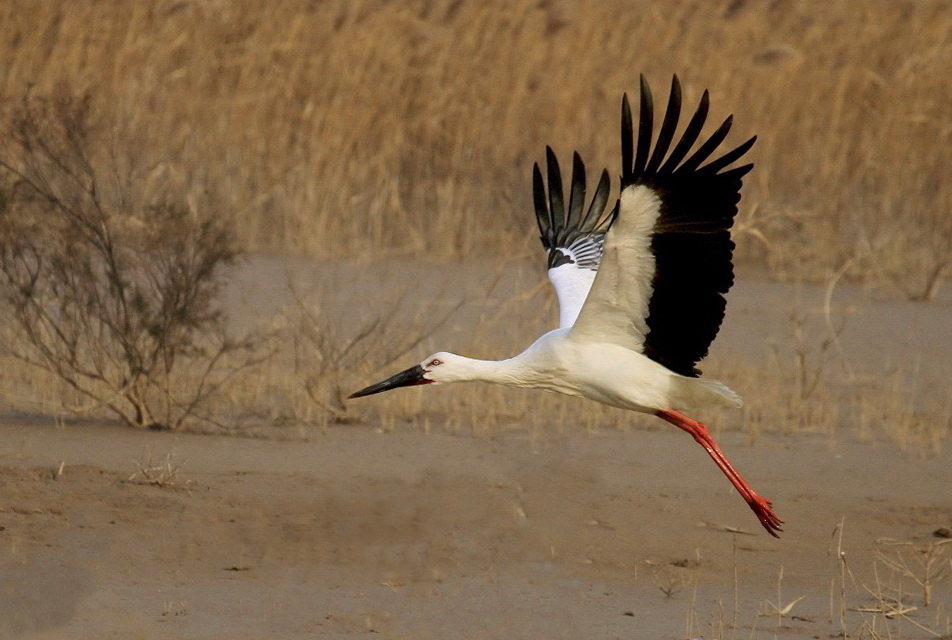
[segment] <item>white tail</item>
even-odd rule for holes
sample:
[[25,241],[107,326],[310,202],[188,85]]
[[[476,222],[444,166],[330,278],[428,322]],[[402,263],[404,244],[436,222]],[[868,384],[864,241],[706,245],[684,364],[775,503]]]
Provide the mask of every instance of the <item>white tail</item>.
[[712,379],[677,377],[675,382],[685,399],[692,404],[702,405],[711,402],[737,408],[743,406],[743,402],[739,395],[722,382]]

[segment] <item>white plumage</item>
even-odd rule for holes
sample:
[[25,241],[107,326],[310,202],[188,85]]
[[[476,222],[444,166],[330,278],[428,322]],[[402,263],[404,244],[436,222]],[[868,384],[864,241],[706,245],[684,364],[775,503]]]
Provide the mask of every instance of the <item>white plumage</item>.
[[671,153],[680,114],[681,92],[677,76],[673,80],[668,106],[653,150],[653,105],[649,87],[642,76],[638,142],[635,150],[631,113],[625,96],[622,107],[622,169],[620,197],[610,213],[605,212],[611,182],[604,170],[588,209],[584,211],[586,184],[584,163],[575,153],[568,206],[564,200],[560,167],[553,151],[546,149],[548,187],[537,164],[533,172],[533,193],[541,240],[548,253],[549,275],[559,301],[559,327],[541,336],[522,353],[503,361],[478,360],[446,352],[435,353],[417,365],[351,395],[353,399],[408,385],[473,381],[541,389],[585,398],[624,409],[654,414],[685,431],[701,444],[749,505],[767,531],[776,537],[782,523],[768,502],[759,497],[726,459],[705,425],[678,412],[677,407],[710,405],[741,406],[740,397],[719,381],[702,379],[694,365],[705,356],[723,318],[726,293],[733,281],[731,231],[742,178],[753,165],[727,168],[749,150],[755,138],[711,160],[730,128],[730,117],[692,153],[708,113],[707,91]]

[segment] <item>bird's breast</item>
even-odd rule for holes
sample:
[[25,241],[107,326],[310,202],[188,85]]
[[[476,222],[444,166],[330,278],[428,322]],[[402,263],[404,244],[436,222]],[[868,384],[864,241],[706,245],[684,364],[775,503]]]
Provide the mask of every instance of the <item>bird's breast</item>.
[[631,410],[650,412],[669,406],[672,372],[639,353],[618,345],[592,342],[580,342],[567,338],[567,330],[558,330],[545,335],[524,353],[527,365],[523,385],[590,399],[608,405]]

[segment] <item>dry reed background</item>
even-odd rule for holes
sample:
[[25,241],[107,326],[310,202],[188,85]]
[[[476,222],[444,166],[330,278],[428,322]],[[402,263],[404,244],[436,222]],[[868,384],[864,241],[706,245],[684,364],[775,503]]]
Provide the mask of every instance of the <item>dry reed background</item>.
[[[443,260],[535,252],[529,185],[530,167],[549,143],[564,157],[578,148],[593,171],[604,166],[617,176],[619,95],[633,90],[644,72],[662,101],[672,72],[681,76],[689,102],[711,89],[713,121],[735,113],[735,142],[759,134],[738,223],[738,266],[791,280],[825,280],[844,276],[912,298],[931,298],[952,264],[952,186],[946,178],[952,162],[952,3],[943,1],[745,0],[657,2],[522,0],[496,3],[345,1],[170,0],[153,2],[8,0],[0,5],[0,102],[12,108],[26,95],[89,94],[102,137],[123,163],[145,175],[143,198],[159,184],[186,194],[195,207],[213,207],[234,219],[244,245],[253,252],[353,259],[412,256]],[[552,411],[530,411],[525,397],[494,389],[453,394],[431,411],[470,424],[524,421],[528,415],[564,416],[572,401],[545,399]],[[307,398],[327,381],[312,379],[312,388],[255,388],[256,416],[341,418],[335,397]],[[299,326],[308,319],[296,316],[286,322],[304,338],[270,363],[284,373],[321,370],[300,351],[326,358],[355,335]],[[381,420],[427,420],[416,394],[388,399]],[[937,408],[929,441],[940,441],[948,429],[948,401]],[[811,424],[839,422],[842,397],[820,403],[832,412],[803,419]],[[768,410],[752,407],[744,421],[756,433]],[[591,426],[625,422],[622,418],[590,411]],[[901,384],[891,397],[899,414],[909,417]],[[365,359],[350,365],[361,377],[382,365]],[[6,377],[9,396],[25,391],[15,375]],[[774,375],[778,399],[790,380]],[[762,363],[748,375],[752,381],[773,363]],[[869,410],[885,423],[891,414],[879,407]],[[314,350],[307,338],[338,346]],[[398,342],[409,345],[420,337],[403,335]],[[497,318],[483,318],[486,327],[500,326]]]
[[853,274],[921,297],[952,260],[952,187],[945,178],[952,163],[952,4],[946,1],[740,0],[660,2],[520,0],[488,4],[430,0],[384,2],[378,0],[256,3],[249,0],[169,0],[160,2],[11,0],[0,5],[0,98],[15,102],[27,91],[44,93],[61,86],[92,96],[95,112],[114,144],[200,201],[216,195],[214,204],[237,218],[249,249],[337,257],[426,254],[442,258],[477,255],[482,249],[521,251],[531,230],[528,171],[548,143],[564,156],[577,148],[594,167],[618,168],[617,116],[620,94],[634,89],[643,71],[663,98],[671,73],[681,74],[689,101],[711,89],[714,118],[736,114],[736,140],[757,132],[756,171],[747,182],[739,236],[741,262],[788,277],[826,278],[849,262]]

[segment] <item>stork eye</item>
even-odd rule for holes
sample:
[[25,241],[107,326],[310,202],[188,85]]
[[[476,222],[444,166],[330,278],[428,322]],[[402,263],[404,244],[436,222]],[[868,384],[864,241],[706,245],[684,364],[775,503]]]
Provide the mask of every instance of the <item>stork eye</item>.
[[426,365],[429,367],[434,367],[438,366],[442,364],[442,361],[439,359],[433,359]]

